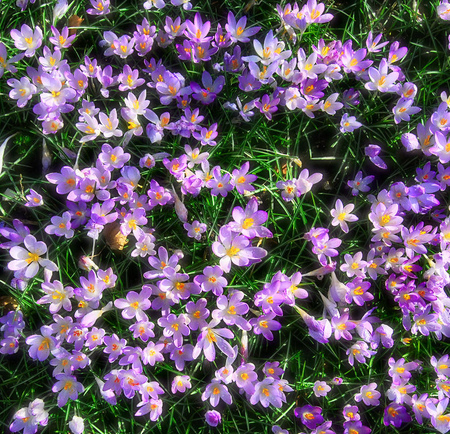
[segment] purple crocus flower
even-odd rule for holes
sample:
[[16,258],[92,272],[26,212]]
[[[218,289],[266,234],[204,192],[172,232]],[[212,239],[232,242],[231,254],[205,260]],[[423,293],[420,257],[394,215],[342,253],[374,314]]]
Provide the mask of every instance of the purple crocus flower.
[[278,109],[277,104],[279,104],[280,100],[280,98],[273,98],[273,96],[269,96],[268,94],[264,94],[261,100],[262,101],[259,101],[255,102],[255,107],[259,108],[260,112],[269,120],[273,119],[272,118],[272,114],[279,110]]
[[370,187],[367,185],[370,184],[375,178],[376,177],[372,175],[365,177],[363,177],[362,171],[359,171],[356,176],[354,180],[351,180],[347,181],[347,185],[351,188],[352,188],[352,194],[353,196],[357,196],[360,192],[366,192],[370,191]]
[[212,406],[216,407],[221,399],[227,404],[231,405],[232,401],[231,393],[230,394],[226,385],[222,384],[217,380],[213,380],[206,388],[201,397],[202,401],[209,399]]
[[30,345],[28,352],[32,359],[42,361],[47,359],[51,351],[52,351],[59,346],[56,340],[52,335],[53,331],[49,326],[42,326],[40,329],[41,335],[35,335],[29,336],[26,340],[27,345]]
[[384,411],[384,415],[383,422],[385,426],[393,425],[394,427],[399,428],[403,423],[407,423],[411,421],[411,416],[407,412],[405,407],[396,403],[392,403],[386,407]]
[[214,295],[219,296],[223,294],[223,288],[228,284],[227,280],[223,276],[223,271],[220,266],[209,266],[205,267],[203,271],[203,275],[197,275],[194,279],[194,283],[200,286],[203,292],[207,292],[212,291]]
[[269,230],[261,225],[267,221],[267,212],[260,210],[258,212],[258,202],[256,198],[252,198],[248,203],[244,211],[240,206],[233,208],[232,214],[234,222],[229,223],[229,227],[234,231],[238,232],[250,239],[257,237],[262,238],[274,236]]
[[225,83],[225,79],[223,75],[216,78],[213,83],[211,75],[205,70],[202,75],[202,80],[203,88],[195,82],[191,82],[190,85],[192,92],[192,96],[195,100],[199,101],[204,105],[212,103],[215,99],[218,93],[220,93]]
[[361,386],[359,393],[355,394],[354,398],[356,402],[360,402],[362,400],[366,405],[371,406],[369,405],[378,406],[380,403],[379,398],[381,397],[381,393],[376,390],[378,384],[374,383],[369,383],[371,384]]
[[262,406],[266,408],[272,405],[277,408],[281,408],[282,404],[283,398],[282,392],[275,386],[275,382],[274,378],[267,377],[263,381],[255,383],[255,389],[250,399],[250,403],[255,406],[259,401]]
[[229,191],[233,190],[233,185],[231,182],[231,178],[230,174],[226,173],[223,175],[220,174],[221,170],[219,166],[215,166],[211,171],[212,177],[206,181],[206,187],[211,188],[211,196],[217,196],[219,193],[222,197],[226,197]]
[[75,401],[78,397],[78,394],[83,392],[84,388],[82,384],[77,381],[76,377],[69,375],[63,374],[59,374],[55,377],[58,381],[52,386],[52,390],[55,394],[59,392],[58,396],[57,403],[59,407],[63,407],[67,402],[69,398]]
[[247,191],[254,191],[255,189],[250,183],[254,182],[257,178],[257,175],[248,174],[249,167],[250,163],[247,161],[242,165],[240,169],[234,169],[232,173],[232,182],[235,186],[237,191],[241,194],[243,194]]
[[187,336],[191,333],[187,325],[190,321],[188,316],[184,314],[180,314],[178,317],[173,314],[169,314],[168,316],[159,318],[158,320],[158,324],[160,327],[164,327],[163,333],[165,337],[172,337],[174,343],[176,347],[181,347],[183,342],[183,336]]
[[214,254],[220,258],[220,267],[227,273],[231,270],[231,263],[240,266],[248,266],[256,262],[260,262],[261,259],[267,255],[267,251],[259,247],[251,247],[250,241],[245,237],[232,232],[230,228],[224,226],[220,229],[219,236],[219,241],[213,242],[212,249]]
[[209,410],[211,411],[207,411],[205,415],[205,419],[209,426],[213,427],[217,427],[221,422],[221,414],[215,410]]
[[365,154],[370,160],[374,165],[382,169],[387,169],[387,166],[385,162],[379,156],[380,150],[381,152],[381,147],[377,145],[373,144],[369,144],[369,145],[365,147]]
[[324,422],[324,418],[321,414],[323,408],[306,405],[302,407],[297,407],[293,410],[296,417],[301,419],[302,423],[309,429],[315,429],[316,427]]
[[273,312],[269,312],[271,313],[261,315],[257,318],[253,318],[250,320],[250,324],[253,328],[253,332],[256,334],[262,334],[267,340],[272,341],[274,337],[272,331],[276,331],[281,329],[281,324],[277,321],[273,319],[277,316]]
[[23,24],[20,31],[15,29],[11,30],[11,36],[14,40],[14,43],[17,49],[25,51],[24,55],[27,57],[32,57],[37,49],[42,45],[42,39],[43,35],[42,31],[39,26],[35,26],[34,32],[27,24]]
[[241,42],[243,43],[250,42],[250,37],[255,35],[262,27],[253,27],[246,29],[247,17],[243,16],[237,22],[233,13],[229,11],[227,18],[227,23],[225,26],[225,28],[230,35],[232,42]]
[[231,358],[235,357],[235,353],[231,345],[223,338],[231,339],[235,336],[231,330],[224,328],[219,329],[215,328],[220,322],[220,320],[212,320],[207,326],[203,327],[202,331],[199,336],[193,352],[193,358],[196,359],[200,354],[203,351],[207,360],[211,362],[215,360],[215,344],[224,354]]
[[122,314],[123,318],[127,319],[131,319],[135,316],[137,321],[143,321],[148,319],[144,311],[150,308],[151,303],[149,299],[150,295],[152,294],[152,290],[145,285],[139,294],[134,291],[129,291],[127,294],[126,299],[119,299],[115,300],[114,304],[118,309],[123,309]]

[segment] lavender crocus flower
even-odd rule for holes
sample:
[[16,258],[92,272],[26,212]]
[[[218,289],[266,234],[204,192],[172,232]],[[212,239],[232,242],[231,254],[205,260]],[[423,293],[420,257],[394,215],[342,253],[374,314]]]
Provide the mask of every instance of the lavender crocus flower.
[[369,405],[378,406],[380,403],[379,398],[381,397],[381,393],[376,390],[378,384],[374,383],[369,383],[371,384],[361,386],[360,393],[355,394],[354,398],[356,402],[360,402],[362,400],[366,405],[371,406]]
[[231,269],[231,263],[240,266],[247,266],[259,261],[267,255],[267,251],[259,247],[251,247],[249,239],[245,237],[232,232],[230,228],[224,226],[220,229],[219,236],[219,241],[213,242],[212,249],[214,254],[220,258],[220,266],[227,274]]
[[139,294],[134,291],[129,291],[127,294],[126,299],[119,299],[115,300],[114,304],[118,309],[123,309],[122,314],[123,318],[127,319],[131,319],[136,316],[137,321],[143,321],[148,319],[144,311],[150,308],[151,303],[148,299],[152,293],[152,290],[145,285]]
[[411,416],[407,412],[405,407],[396,403],[392,403],[385,408],[383,422],[385,426],[393,425],[394,427],[399,428],[403,423],[407,423],[411,421]]
[[297,407],[293,410],[296,417],[301,419],[302,423],[309,429],[315,429],[318,425],[323,423],[324,419],[321,413],[323,408],[318,407],[314,407],[310,405],[306,405],[302,407]]
[[23,24],[20,31],[15,29],[11,30],[11,36],[14,40],[14,43],[17,49],[25,51],[24,55],[27,57],[32,57],[37,49],[42,45],[42,39],[43,35],[42,31],[39,26],[35,26],[34,32],[27,24]]

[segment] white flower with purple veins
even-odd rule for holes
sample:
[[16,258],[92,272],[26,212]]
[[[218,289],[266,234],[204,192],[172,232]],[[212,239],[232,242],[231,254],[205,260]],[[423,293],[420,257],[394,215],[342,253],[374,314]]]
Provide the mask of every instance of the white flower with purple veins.
[[71,311],[72,307],[70,299],[73,295],[73,288],[69,286],[65,288],[60,281],[56,280],[51,283],[49,282],[43,282],[41,285],[42,290],[47,294],[41,298],[36,302],[39,304],[43,304],[50,303],[49,310],[52,314],[56,313],[62,308],[67,311]]
[[152,293],[152,289],[145,285],[139,294],[134,291],[129,291],[127,294],[126,299],[118,299],[114,301],[114,306],[120,309],[124,309],[122,313],[123,318],[127,319],[131,319],[135,316],[137,321],[148,320],[147,316],[143,311],[149,309],[151,305],[149,298]]
[[363,125],[360,122],[356,121],[356,117],[354,116],[349,116],[346,112],[342,117],[340,124],[341,125],[340,129],[341,133],[352,132]]
[[70,375],[62,374],[56,375],[57,382],[53,385],[52,390],[55,394],[59,392],[58,396],[57,403],[59,407],[63,407],[67,402],[69,398],[75,401],[78,397],[78,394],[83,392],[84,388],[82,384],[77,381],[76,377]]
[[14,40],[15,45],[17,49],[25,51],[25,57],[32,57],[35,53],[36,49],[42,45],[42,39],[43,33],[39,26],[35,27],[34,32],[27,24],[22,24],[20,32],[16,29],[11,30],[11,36]]
[[49,225],[45,228],[45,232],[52,235],[60,236],[64,236],[68,239],[73,237],[74,233],[73,229],[71,229],[71,213],[67,211],[63,213],[62,217],[57,216],[51,217],[51,225]]
[[344,207],[342,202],[340,199],[336,199],[335,208],[331,210],[330,214],[334,218],[331,224],[334,226],[340,225],[343,232],[348,233],[349,229],[346,222],[353,222],[358,220],[358,217],[351,213],[354,208],[354,204],[348,204]]
[[35,237],[31,235],[27,235],[24,240],[25,248],[18,246],[11,247],[10,254],[14,260],[8,263],[8,268],[13,271],[18,271],[20,270],[24,272],[24,277],[29,279],[35,276],[39,269],[39,265],[49,271],[57,271],[58,269],[55,263],[47,259],[40,258],[47,252],[47,247],[43,241],[37,241]]
[[219,241],[213,242],[212,249],[214,254],[220,258],[220,266],[227,274],[231,269],[231,263],[240,266],[248,266],[254,263],[262,261],[260,260],[267,255],[267,250],[257,247],[252,247],[249,239],[245,236],[237,235],[229,228],[224,226],[220,229],[219,236]]
[[7,84],[11,87],[13,87],[8,96],[12,99],[17,100],[17,106],[22,109],[37,91],[37,89],[35,85],[31,83],[28,77],[21,77],[20,81],[16,79],[11,79],[7,80]]
[[412,105],[415,101],[411,98],[405,98],[401,97],[396,105],[392,110],[394,114],[394,122],[397,124],[403,121],[410,122],[410,116],[417,113],[422,110],[418,107]]
[[206,388],[201,397],[202,401],[209,399],[212,406],[216,407],[221,399],[227,404],[231,405],[232,401],[232,397],[228,390],[227,386],[221,383],[214,379]]

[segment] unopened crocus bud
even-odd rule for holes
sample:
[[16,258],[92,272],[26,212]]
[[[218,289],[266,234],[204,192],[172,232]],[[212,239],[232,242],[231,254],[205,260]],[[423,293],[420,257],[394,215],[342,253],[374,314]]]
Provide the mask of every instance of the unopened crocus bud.
[[80,268],[86,271],[89,271],[93,269],[97,271],[99,267],[87,256],[82,256],[79,261],[78,264]]
[[247,331],[243,330],[242,329],[241,341],[240,352],[242,359],[242,363],[246,363],[246,362],[248,358],[248,338]]
[[51,164],[51,155],[46,143],[45,139],[43,139],[42,154],[42,159],[43,173],[45,174]]
[[188,214],[187,209],[180,199],[178,197],[174,190],[172,195],[175,201],[175,211],[178,217],[183,223],[187,223]]
[[82,434],[84,431],[84,421],[81,417],[77,416],[73,416],[72,420],[69,423],[69,428],[71,432],[71,434]]
[[218,411],[214,410],[212,410],[207,412],[205,416],[206,421],[210,426],[215,427],[221,422],[221,415]]

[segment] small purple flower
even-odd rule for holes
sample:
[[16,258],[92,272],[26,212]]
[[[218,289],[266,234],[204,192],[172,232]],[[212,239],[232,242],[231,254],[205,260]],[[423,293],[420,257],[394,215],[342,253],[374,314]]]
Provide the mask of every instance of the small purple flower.
[[347,185],[351,188],[352,188],[352,194],[353,196],[357,196],[360,192],[366,192],[370,191],[370,187],[367,185],[370,184],[375,178],[376,177],[372,175],[365,177],[363,177],[362,171],[359,171],[356,176],[354,180],[351,180],[347,181]]
[[52,224],[45,227],[45,232],[52,235],[60,236],[64,236],[68,239],[73,237],[74,233],[73,229],[71,227],[71,213],[67,211],[63,213],[62,217],[55,216],[50,219]]
[[403,423],[407,423],[412,420],[405,407],[396,403],[392,403],[386,407],[384,411],[384,415],[383,422],[385,426],[393,425],[394,427],[399,428]]
[[122,314],[123,318],[127,319],[131,319],[136,316],[137,321],[147,320],[147,317],[144,311],[150,308],[151,303],[149,299],[148,299],[152,293],[150,288],[144,287],[139,294],[134,291],[129,291],[127,294],[126,299],[119,299],[115,300],[114,304],[118,309],[123,309]]
[[374,165],[384,170],[388,168],[385,162],[379,156],[380,150],[381,152],[381,147],[377,145],[373,144],[369,144],[369,145],[365,147],[365,154],[370,160]]
[[274,320],[276,315],[272,311],[268,314],[263,314],[257,318],[253,318],[250,320],[250,324],[253,328],[253,332],[256,334],[262,334],[268,340],[272,341],[274,337],[272,331],[277,331],[281,329],[281,325],[278,321]]
[[216,407],[221,399],[230,406],[232,402],[232,397],[228,390],[227,386],[218,382],[218,380],[213,380],[206,388],[201,397],[202,401],[209,399],[212,406]]
[[213,427],[217,427],[221,422],[221,414],[215,410],[209,410],[211,411],[207,411],[205,415],[205,419],[209,426]]
[[220,266],[227,274],[231,269],[231,262],[238,266],[248,266],[256,262],[260,262],[261,259],[267,255],[267,251],[259,247],[251,247],[250,241],[245,236],[237,235],[224,225],[220,230],[219,235],[219,241],[213,242],[212,249],[214,254],[220,258]]
[[203,223],[198,222],[200,221],[194,220],[192,224],[186,223],[185,222],[183,226],[187,232],[187,235],[191,238],[193,238],[200,242],[202,232],[203,233],[206,232],[207,226]]
[[11,30],[11,36],[14,40],[14,43],[17,49],[25,51],[25,57],[32,57],[37,49],[42,45],[42,39],[43,35],[42,31],[39,26],[35,26],[34,32],[27,24],[22,24],[20,32],[15,29]]
[[300,418],[302,422],[307,428],[311,429],[315,429],[316,427],[324,422],[324,418],[321,414],[322,410],[320,407],[314,407],[310,405],[306,405],[302,407],[296,407],[294,410],[295,417]]
[[341,133],[352,132],[363,125],[360,122],[356,121],[356,117],[352,116],[349,116],[346,112],[342,117],[340,124],[341,125],[340,129]]
[[262,406],[266,408],[272,405],[277,408],[281,408],[284,395],[283,396],[281,391],[276,387],[274,378],[267,377],[263,381],[255,383],[255,389],[250,399],[250,403],[255,406],[259,401]]
[[234,169],[232,173],[232,182],[235,186],[237,191],[241,194],[243,194],[247,191],[254,191],[255,189],[250,183],[254,182],[257,178],[257,175],[248,174],[249,166],[250,164],[247,160],[240,169]]
[[110,4],[110,0],[90,0],[92,7],[92,8],[87,9],[86,12],[87,13],[91,15],[105,15],[109,13],[111,11],[109,10]]
[[365,385],[361,386],[360,393],[355,394],[354,398],[356,402],[360,402],[362,400],[366,405],[371,406],[369,405],[378,406],[380,403],[379,398],[381,397],[381,393],[376,390],[378,384],[374,383],[370,383],[369,385]]
[[67,402],[69,398],[75,401],[78,399],[78,394],[83,392],[84,388],[82,384],[77,381],[76,377],[71,375],[61,374],[56,375],[57,382],[53,385],[52,390],[55,394],[59,392],[58,396],[57,403],[59,407],[63,407]]
[[30,188],[30,194],[26,196],[27,202],[24,206],[31,207],[35,207],[42,206],[44,203],[41,195],[34,190]]

